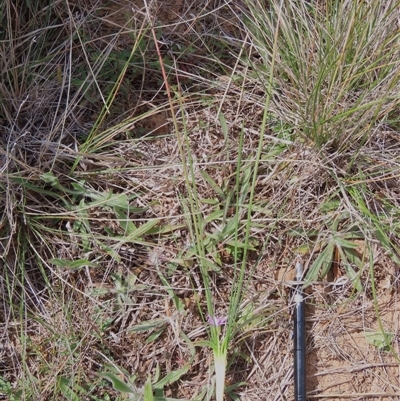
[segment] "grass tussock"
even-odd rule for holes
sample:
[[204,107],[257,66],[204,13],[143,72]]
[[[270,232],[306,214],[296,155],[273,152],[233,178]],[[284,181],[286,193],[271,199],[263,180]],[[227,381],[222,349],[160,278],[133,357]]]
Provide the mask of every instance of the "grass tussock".
[[256,3],[247,14],[249,26],[263,64],[258,63],[256,69],[260,81],[264,83],[266,75],[263,70],[270,68],[273,59],[272,35],[279,24],[277,35],[277,44],[279,56],[276,61],[276,77],[273,90],[273,105],[271,109],[282,121],[293,126],[299,136],[319,147],[324,147],[333,152],[337,150],[342,152],[357,144],[354,151],[364,144],[372,127],[385,119],[398,108],[398,89],[399,81],[397,61],[399,51],[397,13],[398,4],[394,1],[385,4],[333,1],[313,7],[304,2],[297,4],[290,2],[273,2],[268,10]]
[[[302,2],[292,1],[174,4],[120,1],[115,3],[23,2],[4,1],[0,6],[0,169],[1,335],[0,394],[12,400],[183,400],[292,399],[291,318],[290,288],[295,260],[301,258],[306,268],[308,351],[308,396],[316,398],[345,399],[362,397],[394,399],[399,384],[395,368],[399,353],[397,340],[399,240],[399,49],[398,2]],[[334,371],[342,387],[330,381]]]

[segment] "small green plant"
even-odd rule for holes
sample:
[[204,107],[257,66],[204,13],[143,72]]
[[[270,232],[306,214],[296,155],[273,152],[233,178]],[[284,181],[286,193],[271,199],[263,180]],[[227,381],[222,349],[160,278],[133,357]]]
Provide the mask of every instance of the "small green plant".
[[376,332],[365,332],[365,337],[368,343],[376,347],[381,351],[390,351],[392,342],[393,342],[394,337],[394,333]]
[[[203,320],[207,324],[209,340],[197,341],[196,345],[209,347],[213,351],[215,375],[215,396],[217,401],[222,401],[226,392],[225,383],[227,364],[228,350],[237,332],[240,306],[246,287],[246,277],[247,255],[252,248],[250,233],[256,183],[263,147],[263,137],[265,133],[268,114],[269,97],[267,97],[259,141],[257,150],[251,158],[252,162],[247,165],[242,161],[242,156],[244,131],[242,130],[239,142],[237,163],[233,191],[227,194],[223,191],[219,187],[208,175],[203,173],[204,178],[219,196],[224,199],[224,213],[217,209],[211,216],[220,216],[225,223],[221,231],[232,238],[231,242],[233,258],[233,285],[226,316],[217,316],[214,305],[208,258],[211,237],[205,233],[206,229],[207,219],[202,216],[194,170],[194,163],[191,154],[187,132],[185,131],[184,140],[179,139],[182,164],[190,166],[184,170],[188,200],[187,210],[188,220],[188,228],[200,270],[204,288],[207,306],[207,312],[206,317],[200,308]],[[234,204],[232,216],[228,221],[226,212],[232,203]],[[224,121],[220,119],[226,140],[226,129]]]
[[[129,374],[126,370],[115,366],[115,365],[107,364],[103,372],[97,374],[98,376],[110,382],[115,390],[127,396],[123,398],[132,401],[154,401],[174,401],[175,399],[164,396],[164,387],[169,385],[177,381],[189,370],[190,364],[186,364],[183,368],[173,371],[161,378],[161,372],[158,364],[153,377],[149,376],[143,386],[137,386],[136,383],[137,376]],[[182,399],[181,401],[186,401]]]
[[[359,247],[356,241],[365,239],[363,234],[356,225],[348,224],[349,216],[347,212],[339,212],[331,210],[331,216],[326,219],[326,232],[322,229],[314,231],[302,233],[301,235],[311,239],[316,236],[317,238],[315,242],[314,249],[318,250],[318,255],[312,264],[309,268],[305,278],[305,286],[308,286],[311,282],[326,278],[334,263],[342,265],[348,277],[357,291],[361,292],[363,288],[361,282],[360,276],[365,264],[366,255],[359,255],[356,250]],[[321,207],[324,213],[327,213],[329,207],[336,207],[336,202],[328,202]],[[307,244],[298,247],[299,252],[306,250],[310,246]],[[358,272],[353,267],[353,266],[358,267]],[[299,231],[294,234],[299,236]]]
[[[239,184],[241,192],[235,200],[235,192],[238,188],[233,188],[229,189],[229,183],[221,188],[217,184],[205,170],[201,171],[202,176],[210,187],[214,190],[216,195],[220,200],[216,198],[211,199],[202,199],[199,201],[205,205],[209,205],[210,212],[204,219],[204,232],[207,226],[211,227],[204,240],[204,246],[207,254],[212,258],[212,262],[208,264],[210,268],[218,271],[220,267],[223,263],[222,259],[241,260],[244,254],[244,249],[247,248],[247,251],[254,251],[259,244],[255,238],[250,238],[249,243],[245,244],[241,241],[235,238],[236,232],[238,228],[237,216],[232,212],[235,208],[235,203],[241,205],[245,205],[248,194],[251,176],[251,168],[249,166],[242,168],[242,176]],[[187,204],[183,206],[188,210]]]
[[20,401],[23,394],[22,390],[14,389],[13,388],[10,382],[0,376],[0,396],[4,395],[8,397],[7,399],[10,401]]

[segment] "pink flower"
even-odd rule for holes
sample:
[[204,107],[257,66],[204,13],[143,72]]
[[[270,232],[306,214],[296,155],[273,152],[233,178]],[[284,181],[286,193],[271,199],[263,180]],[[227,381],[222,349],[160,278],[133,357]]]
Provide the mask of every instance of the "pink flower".
[[215,326],[221,326],[226,324],[227,322],[227,317],[219,317],[208,315],[207,316],[207,320],[210,325]]

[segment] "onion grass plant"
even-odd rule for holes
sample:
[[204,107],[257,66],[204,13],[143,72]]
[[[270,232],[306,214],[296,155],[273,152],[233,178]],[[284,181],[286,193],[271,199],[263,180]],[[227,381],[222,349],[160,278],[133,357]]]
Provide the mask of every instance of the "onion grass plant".
[[[242,160],[244,130],[242,129],[238,144],[235,177],[235,186],[234,191],[235,197],[232,201],[234,206],[233,229],[233,270],[232,287],[228,302],[228,312],[226,316],[219,316],[215,306],[215,295],[212,290],[212,281],[210,277],[213,267],[210,261],[205,242],[207,238],[205,220],[202,215],[201,210],[200,198],[197,187],[196,163],[192,156],[189,136],[184,120],[182,124],[184,130],[179,130],[177,122],[175,125],[177,140],[179,144],[182,163],[184,170],[188,208],[188,223],[192,245],[200,269],[207,307],[206,315],[202,311],[204,323],[208,323],[208,330],[209,340],[199,341],[195,344],[206,346],[212,350],[214,358],[215,380],[215,397],[217,401],[223,401],[224,398],[228,351],[238,331],[240,314],[240,308],[246,292],[246,270],[249,266],[248,259],[249,250],[252,249],[250,238],[256,183],[258,176],[261,157],[264,147],[264,135],[266,131],[269,114],[270,97],[266,95],[263,117],[256,151],[250,155],[247,161]],[[274,32],[271,53],[271,63],[267,83],[268,89],[267,93],[271,93],[275,59],[277,52],[277,41],[279,26],[277,25]],[[225,130],[224,118],[219,117],[219,121],[223,120],[220,129]]]

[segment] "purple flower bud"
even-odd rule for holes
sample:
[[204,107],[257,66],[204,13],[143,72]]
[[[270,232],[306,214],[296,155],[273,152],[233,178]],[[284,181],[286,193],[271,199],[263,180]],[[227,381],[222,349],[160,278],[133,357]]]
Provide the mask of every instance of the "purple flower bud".
[[227,317],[219,317],[208,315],[207,316],[207,320],[210,325],[215,326],[221,326],[226,324],[227,322]]

